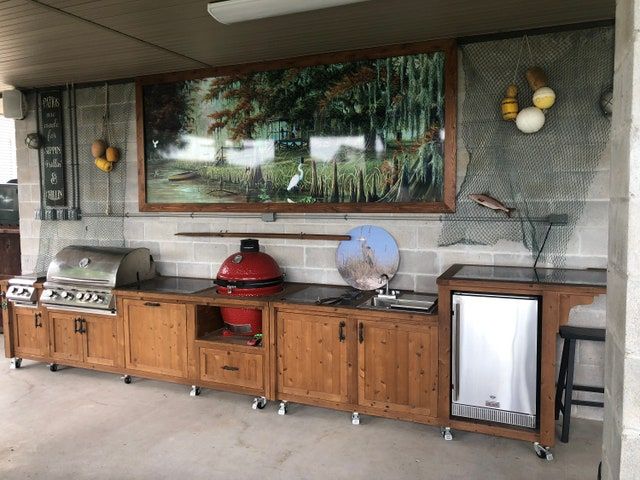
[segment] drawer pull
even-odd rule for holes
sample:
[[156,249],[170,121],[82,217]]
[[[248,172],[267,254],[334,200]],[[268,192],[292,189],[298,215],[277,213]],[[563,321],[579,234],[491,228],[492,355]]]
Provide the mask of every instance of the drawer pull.
[[150,307],[160,307],[161,305],[160,303],[154,302],[145,302],[144,305]]
[[233,371],[238,371],[241,370],[237,367],[230,366],[226,365],[222,366],[224,367],[220,367],[224,370]]

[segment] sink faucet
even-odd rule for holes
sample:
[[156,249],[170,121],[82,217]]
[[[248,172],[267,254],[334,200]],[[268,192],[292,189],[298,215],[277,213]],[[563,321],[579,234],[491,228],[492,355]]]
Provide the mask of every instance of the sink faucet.
[[381,284],[383,284],[385,289],[385,296],[388,296],[389,294],[389,278],[387,274],[382,274],[380,278]]

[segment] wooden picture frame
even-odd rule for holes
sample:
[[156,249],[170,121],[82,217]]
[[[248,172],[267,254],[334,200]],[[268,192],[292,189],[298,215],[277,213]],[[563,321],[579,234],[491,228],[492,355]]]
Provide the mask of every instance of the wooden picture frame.
[[[307,56],[272,61],[194,70],[140,77],[136,78],[136,119],[138,162],[139,210],[145,212],[279,212],[312,213],[332,212],[407,213],[450,213],[455,211],[456,185],[457,85],[457,47],[454,40],[438,40]],[[302,69],[323,65],[339,65],[365,61],[434,53],[441,51],[444,55],[444,129],[446,140],[442,135],[442,129],[439,130],[442,159],[442,171],[440,200],[434,201],[369,201],[370,196],[367,190],[365,202],[344,201],[344,193],[341,202],[319,201],[315,203],[288,203],[281,200],[270,203],[251,202],[219,203],[149,200],[149,193],[153,191],[148,184],[150,170],[147,165],[146,149],[149,144],[145,138],[145,89],[167,84],[248,75],[275,70]],[[357,180],[351,180],[352,201],[354,188],[361,188]],[[398,145],[402,140],[402,132],[399,133]],[[432,133],[432,144],[436,135]]]

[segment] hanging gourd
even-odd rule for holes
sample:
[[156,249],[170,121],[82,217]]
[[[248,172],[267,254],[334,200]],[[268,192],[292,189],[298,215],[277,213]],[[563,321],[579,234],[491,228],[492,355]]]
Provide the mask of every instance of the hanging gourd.
[[501,103],[501,107],[502,117],[505,121],[511,121],[515,120],[518,113],[517,88],[516,84],[512,84],[507,87],[506,94]]
[[97,139],[92,143],[91,150],[92,156],[95,158],[104,157],[107,146],[104,140],[98,139]]
[[98,158],[96,158],[94,162],[97,167],[102,171],[106,173],[110,173],[113,168],[113,162],[108,161],[106,158],[102,157]]
[[106,154],[105,156],[107,161],[114,163],[118,161],[119,159],[119,151],[117,148],[113,147],[108,147],[106,150]]

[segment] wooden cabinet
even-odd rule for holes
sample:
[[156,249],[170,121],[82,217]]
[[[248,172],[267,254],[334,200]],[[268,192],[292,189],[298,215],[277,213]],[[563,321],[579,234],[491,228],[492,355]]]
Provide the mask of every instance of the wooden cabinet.
[[248,353],[221,348],[200,348],[200,377],[203,381],[218,384],[235,386],[249,389],[262,390],[264,387],[263,360],[264,356],[260,353]]
[[437,323],[429,326],[402,323],[397,321],[359,320],[358,325],[359,348],[358,355],[359,378],[358,383],[358,404],[399,413],[407,413],[426,416],[437,416],[438,378],[438,338]]
[[99,365],[112,367],[117,365],[118,352],[117,331],[117,317],[110,315],[78,314],[54,311],[49,311],[48,316],[50,331],[50,340],[51,358],[61,363],[68,362],[81,362],[92,365]]
[[116,366],[118,362],[117,323],[117,317],[104,315],[83,315],[81,319],[82,323],[82,333],[84,362],[93,365]]
[[276,314],[277,385],[278,393],[342,403],[349,401],[349,366],[347,339],[350,322],[346,318],[338,316],[319,315],[312,312],[280,310]]
[[126,299],[122,301],[125,339],[125,359],[126,367],[132,369],[153,374],[184,378],[188,377],[188,352],[190,348],[187,331],[187,306],[183,304],[164,302],[158,302],[133,299]]
[[302,307],[298,310],[276,309],[277,392],[282,398],[325,405],[329,402],[341,408],[433,423],[438,415],[438,323],[436,315],[378,315],[359,312],[355,315],[351,312],[326,314]]
[[55,311],[49,311],[48,316],[50,328],[50,338],[51,358],[62,363],[69,361],[82,362],[83,358],[83,344],[80,329],[79,315],[59,312]]
[[47,333],[48,327],[47,322],[45,317],[39,309],[30,307],[13,306],[12,328],[14,353],[16,357],[46,357],[49,352],[49,342]]

